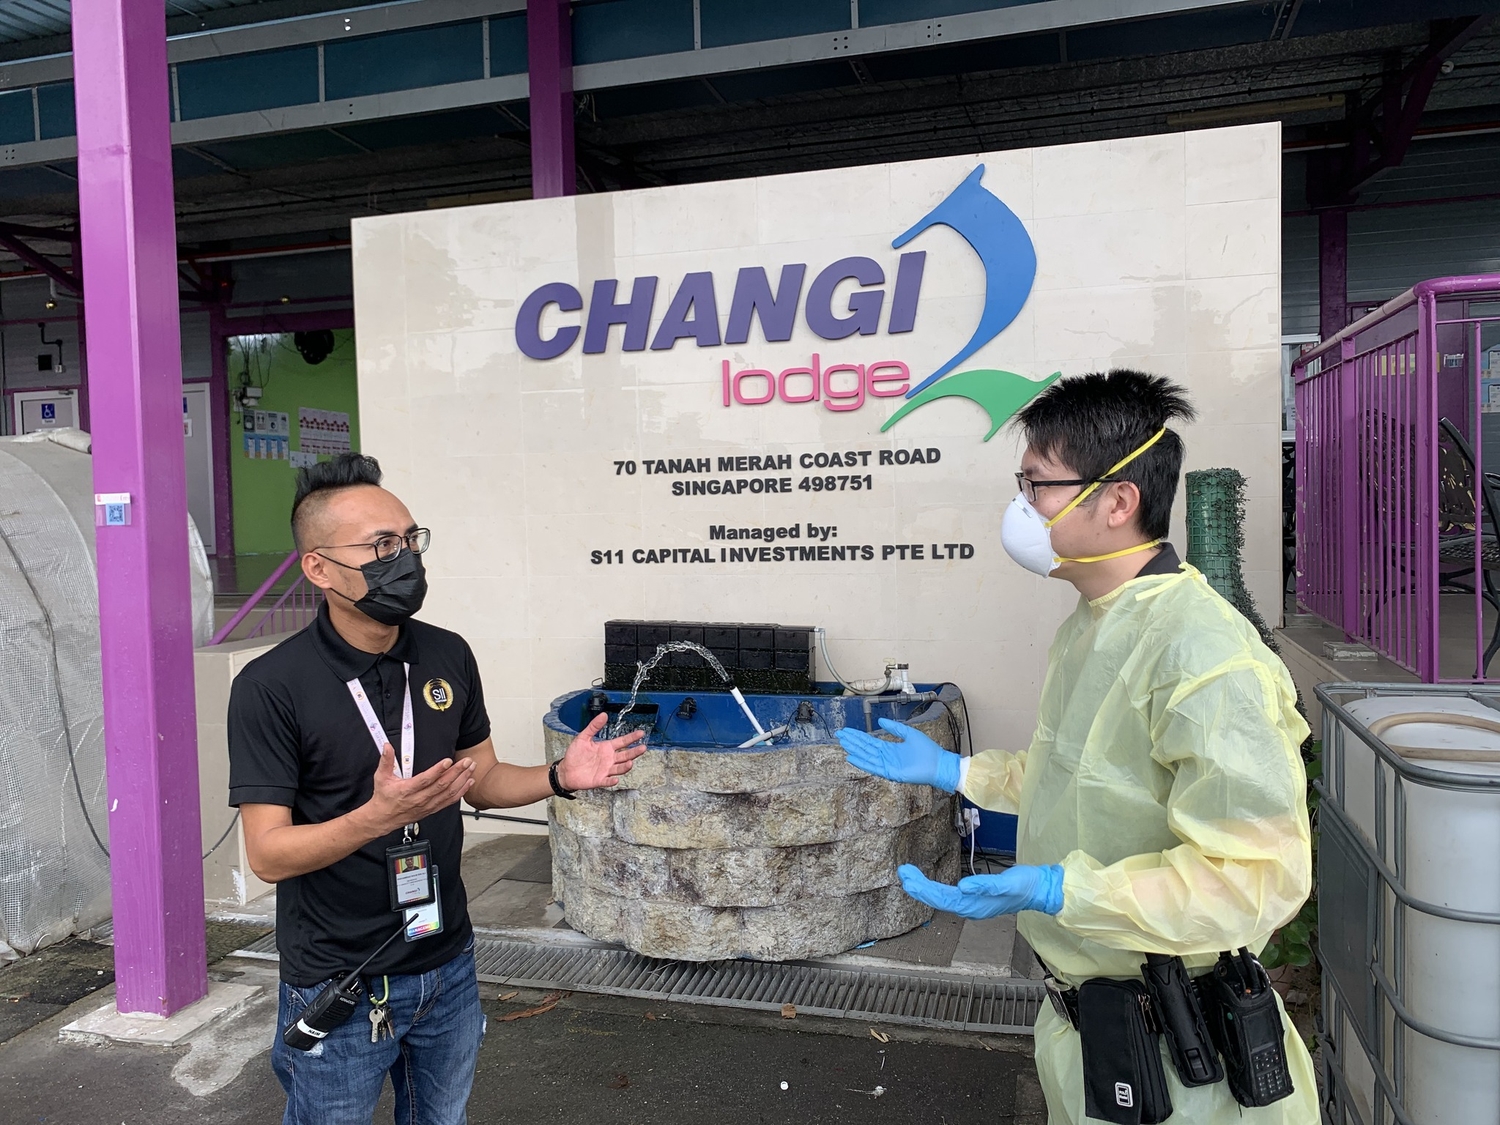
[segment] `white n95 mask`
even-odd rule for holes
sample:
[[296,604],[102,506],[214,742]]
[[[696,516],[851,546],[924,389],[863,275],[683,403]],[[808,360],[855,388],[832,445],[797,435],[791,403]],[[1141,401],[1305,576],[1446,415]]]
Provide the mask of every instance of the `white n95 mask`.
[[1004,513],[1001,530],[1002,545],[1007,554],[1023,568],[1044,577],[1048,577],[1061,561],[1056,558],[1052,545],[1049,524],[1019,492]]

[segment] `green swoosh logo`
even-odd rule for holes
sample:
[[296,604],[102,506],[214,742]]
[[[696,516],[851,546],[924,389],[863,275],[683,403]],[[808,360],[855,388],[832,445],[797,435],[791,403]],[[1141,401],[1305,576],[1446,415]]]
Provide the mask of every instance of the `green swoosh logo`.
[[988,442],[1007,420],[1029,401],[1059,378],[1061,372],[1055,372],[1044,380],[1036,381],[1008,371],[993,369],[976,369],[953,374],[929,386],[907,402],[880,427],[882,433],[913,411],[935,400],[947,397],[963,398],[976,403],[988,414],[991,425],[983,440]]

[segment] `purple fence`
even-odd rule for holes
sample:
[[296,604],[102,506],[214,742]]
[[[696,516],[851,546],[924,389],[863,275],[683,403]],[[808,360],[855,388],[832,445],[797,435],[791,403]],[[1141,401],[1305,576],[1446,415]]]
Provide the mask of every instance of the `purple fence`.
[[[1496,383],[1494,409],[1500,412],[1500,365],[1490,373],[1484,343],[1500,351],[1500,274],[1424,281],[1298,358],[1292,366],[1296,391],[1297,603],[1430,683],[1448,679],[1486,679],[1488,660],[1500,646],[1500,629],[1487,636],[1484,606],[1500,609],[1500,548],[1484,462],[1485,416],[1490,413],[1491,375]],[[1440,596],[1447,591],[1449,628],[1472,629],[1474,661],[1444,669]],[[1471,621],[1453,612],[1455,591],[1472,594]]]
[[[310,584],[300,572],[295,579],[264,612],[254,626],[239,639],[249,639],[299,630],[312,622],[323,599],[322,591]],[[221,645],[253,613],[258,609],[279,581],[298,560],[298,553],[293,551],[272,573],[210,640],[209,645]]]

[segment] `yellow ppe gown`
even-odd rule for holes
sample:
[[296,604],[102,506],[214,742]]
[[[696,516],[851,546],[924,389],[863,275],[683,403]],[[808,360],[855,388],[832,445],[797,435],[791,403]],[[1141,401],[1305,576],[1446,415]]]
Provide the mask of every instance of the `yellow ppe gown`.
[[[1063,910],[1056,916],[1023,910],[1016,925],[1045,965],[1073,988],[1090,977],[1138,978],[1146,951],[1180,955],[1195,976],[1216,962],[1218,951],[1246,946],[1259,953],[1274,930],[1293,918],[1311,889],[1311,853],[1300,745],[1308,733],[1288,671],[1246,620],[1191,567],[1137,578],[1092,603],[1084,599],[1053,640],[1032,746],[1018,755],[990,749],[971,758],[960,791],[982,809],[1018,813],[1017,862],[1063,865]],[[1224,1084],[1185,1089],[1162,1048],[1175,1125],[1316,1125],[1318,1114],[1312,1063],[1304,1043],[1287,1022],[1285,1043],[1295,1094],[1266,1108],[1242,1109]],[[1036,1025],[1036,1059],[1052,1125],[1081,1125],[1086,1120],[1078,1033],[1044,1003]]]

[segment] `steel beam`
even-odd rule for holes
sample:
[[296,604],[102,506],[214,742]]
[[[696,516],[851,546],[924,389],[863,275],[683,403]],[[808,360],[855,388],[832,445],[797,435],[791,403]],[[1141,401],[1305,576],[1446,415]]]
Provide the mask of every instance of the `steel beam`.
[[575,151],[571,27],[571,6],[568,0],[529,0],[527,10],[528,56],[530,95],[530,145],[533,199],[573,195],[576,191],[577,171]]
[[73,41],[80,77],[77,85],[79,200],[93,434],[94,491],[105,498],[96,543],[118,1010],[165,1016],[206,995],[207,987],[186,494],[181,421],[181,361],[164,7],[148,0],[72,0]]
[[20,236],[18,230],[9,228],[6,224],[0,223],[0,245],[24,262],[39,270],[53,281],[61,284],[72,293],[81,295],[82,289],[78,278],[24,242]]
[[1319,212],[1319,284],[1320,334],[1323,340],[1331,339],[1348,324],[1348,249],[1347,210],[1331,209]]
[[218,140],[352,124],[356,122],[416,115],[524,99],[529,92],[526,74],[472,80],[410,90],[176,122],[170,127],[173,145],[203,144]]
[[1348,147],[1320,176],[1320,194],[1308,198],[1315,207],[1353,204],[1361,189],[1402,162],[1416,131],[1443,64],[1480,32],[1492,17],[1486,16],[1431,21],[1428,45],[1403,69],[1397,56],[1391,72],[1384,79],[1379,97],[1356,109],[1347,132]]

